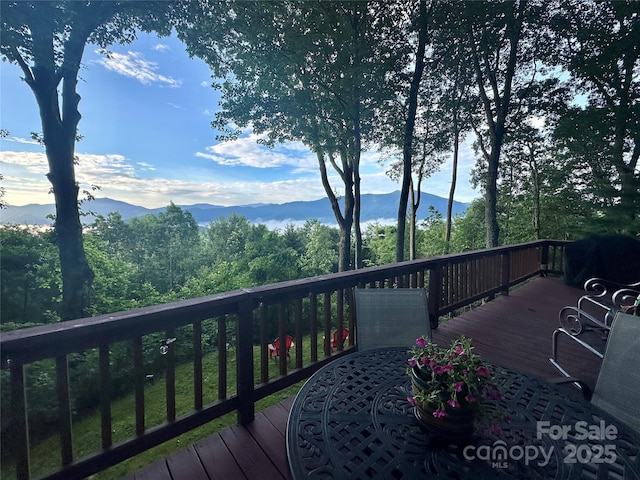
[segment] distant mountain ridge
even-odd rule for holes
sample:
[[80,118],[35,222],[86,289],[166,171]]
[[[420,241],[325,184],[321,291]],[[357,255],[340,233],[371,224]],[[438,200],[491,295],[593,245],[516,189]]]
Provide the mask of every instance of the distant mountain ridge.
[[[227,217],[234,213],[245,216],[251,223],[272,223],[299,222],[311,219],[317,219],[322,223],[335,224],[335,218],[328,198],[309,201],[297,201],[280,204],[257,204],[234,206],[223,206],[207,204],[179,205],[183,210],[190,211],[199,224],[204,225],[223,217]],[[395,222],[397,215],[399,191],[386,194],[365,194],[361,196],[362,205],[361,222],[377,221]],[[55,214],[55,205],[30,204],[23,206],[12,206],[0,211],[0,224],[10,224],[49,225],[53,222],[46,216]],[[166,207],[155,208],[151,209],[108,198],[97,198],[83,205],[83,211],[106,217],[110,212],[119,212],[125,221],[131,218],[162,212]],[[423,218],[428,215],[430,205],[444,217],[447,206],[447,199],[426,193],[422,193],[421,205],[418,211],[418,217]],[[470,204],[454,201],[453,214],[463,214]],[[82,218],[83,223],[92,223],[94,215],[90,214]]]

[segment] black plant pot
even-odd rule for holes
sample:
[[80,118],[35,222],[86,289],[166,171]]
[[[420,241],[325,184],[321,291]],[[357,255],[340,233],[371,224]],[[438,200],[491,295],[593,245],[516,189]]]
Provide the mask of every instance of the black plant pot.
[[[422,427],[440,441],[449,443],[462,444],[469,442],[473,434],[476,409],[466,403],[463,399],[465,393],[461,392],[460,407],[452,407],[445,402],[449,397],[444,398],[446,416],[442,417],[435,417],[433,412],[437,409],[431,406],[423,404],[415,399],[415,415]],[[425,381],[420,376],[418,367],[411,368],[411,378],[414,397],[418,392],[425,391],[429,388]]]

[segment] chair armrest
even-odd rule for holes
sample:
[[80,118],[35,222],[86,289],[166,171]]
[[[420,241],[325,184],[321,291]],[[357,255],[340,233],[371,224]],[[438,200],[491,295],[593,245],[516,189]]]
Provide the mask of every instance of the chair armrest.
[[640,290],[633,289],[629,288],[625,288],[616,291],[612,297],[612,301],[615,307],[620,310],[623,307],[630,307],[636,304],[636,303],[640,297]]
[[546,379],[546,381],[553,384],[560,385],[570,383],[575,384],[581,391],[583,396],[587,401],[591,400],[593,393],[590,387],[583,381],[575,377],[569,377],[563,376],[561,377],[555,377]]
[[640,290],[640,282],[638,282],[627,284],[616,282],[601,278],[591,278],[586,281],[583,287],[586,292],[590,292],[595,294],[598,296],[605,296],[609,292],[613,292],[620,289]]
[[[599,319],[579,308],[568,306],[562,309],[559,313],[559,322],[561,326],[568,333],[575,336],[581,334],[586,327],[593,327],[604,330],[609,330],[610,326],[606,322]],[[586,321],[590,322],[585,324]]]

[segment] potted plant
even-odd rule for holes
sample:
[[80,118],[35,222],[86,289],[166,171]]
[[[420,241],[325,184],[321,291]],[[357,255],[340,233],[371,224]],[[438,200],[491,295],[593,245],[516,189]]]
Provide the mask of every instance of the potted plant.
[[462,442],[468,440],[473,433],[474,421],[480,413],[483,399],[500,400],[500,394],[488,367],[474,351],[470,339],[462,336],[452,342],[449,348],[440,348],[425,337],[419,337],[409,351],[408,370],[412,383],[412,397],[408,397],[408,401],[415,407],[415,415],[422,425],[445,441]]

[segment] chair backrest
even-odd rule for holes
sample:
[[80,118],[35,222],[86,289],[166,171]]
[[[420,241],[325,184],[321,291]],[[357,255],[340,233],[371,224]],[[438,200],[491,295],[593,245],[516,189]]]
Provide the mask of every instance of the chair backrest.
[[615,317],[608,339],[603,361],[591,402],[614,416],[640,434],[640,408],[638,408],[638,402],[640,398],[640,317],[618,312]]
[[[289,350],[293,344],[293,339],[294,338],[287,334],[285,344],[286,351],[290,351]],[[277,353],[278,352],[279,354],[280,346],[280,337],[276,337],[273,342],[273,345]]]
[[359,351],[385,347],[405,346],[408,348],[415,343],[416,338],[423,336],[431,337],[426,294],[425,289],[413,288],[403,288],[399,289],[355,289],[356,344]]
[[[349,334],[349,330],[343,327],[342,332],[342,340],[343,346],[345,341],[348,338]],[[338,336],[339,330],[335,330],[333,334],[332,343],[335,345],[339,344],[338,343]]]

